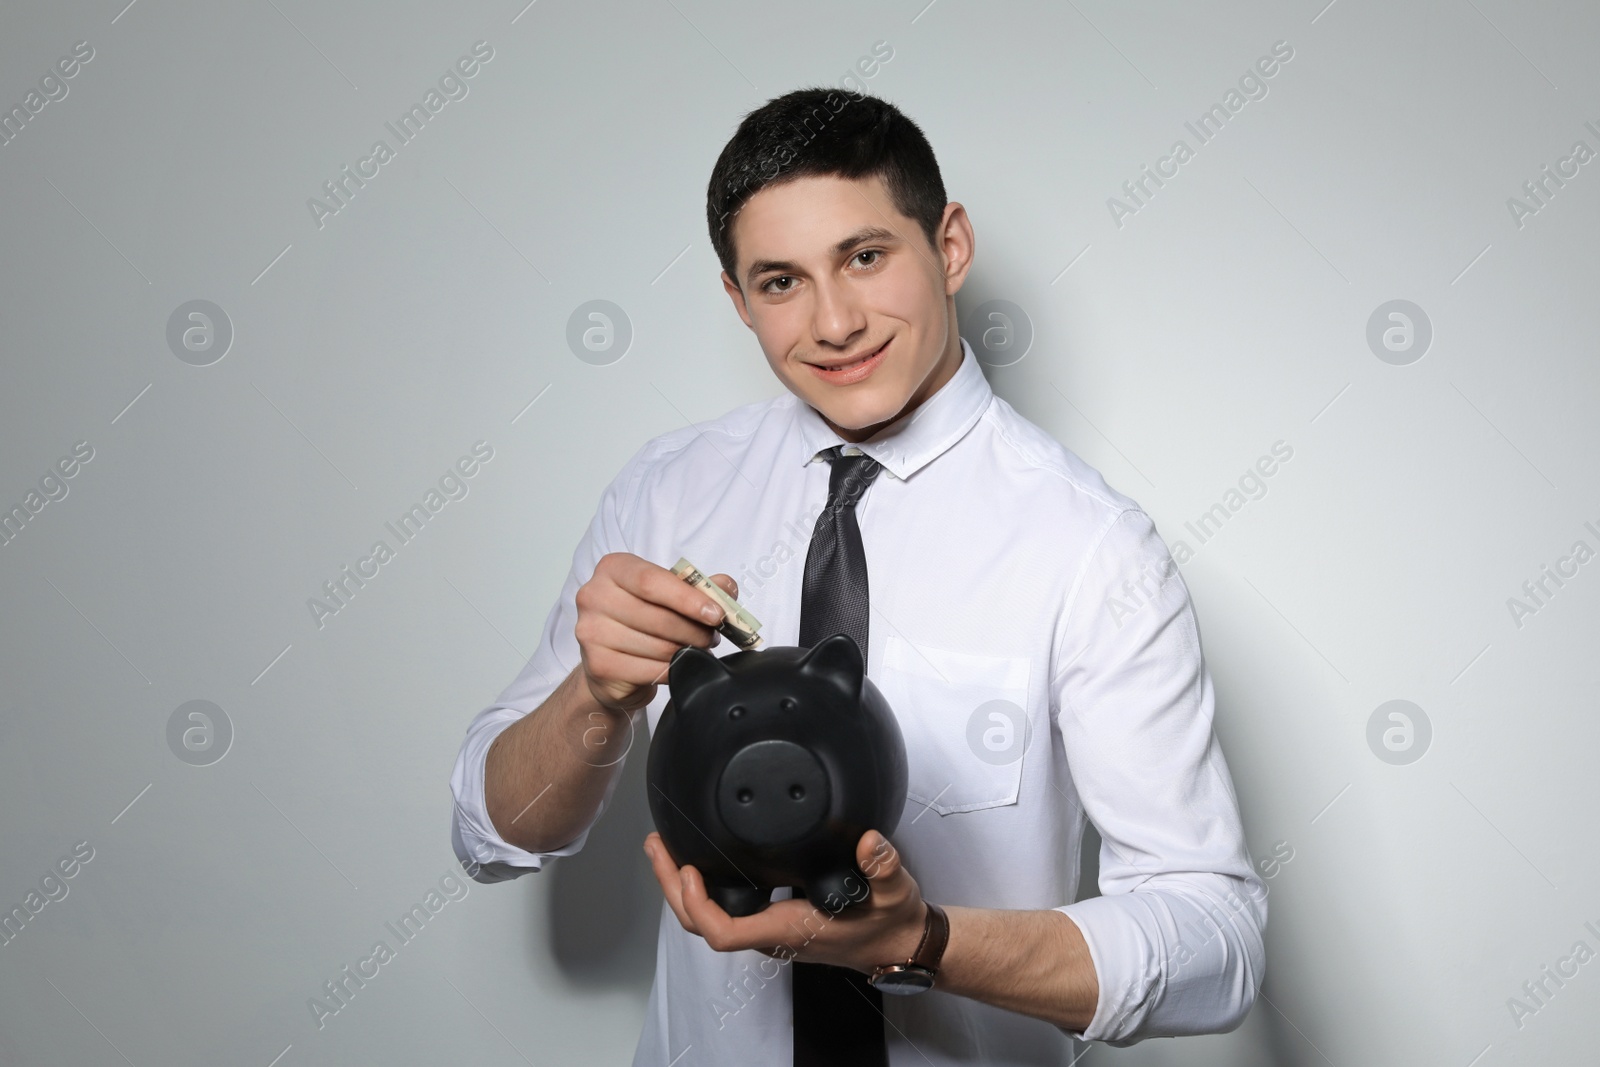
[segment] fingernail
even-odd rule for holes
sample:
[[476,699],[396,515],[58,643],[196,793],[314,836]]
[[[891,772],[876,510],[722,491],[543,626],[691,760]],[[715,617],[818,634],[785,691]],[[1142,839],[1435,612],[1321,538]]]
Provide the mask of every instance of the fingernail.
[[714,605],[709,603],[702,606],[700,610],[701,617],[709,623],[713,625],[719,624],[722,618],[722,613],[721,609]]

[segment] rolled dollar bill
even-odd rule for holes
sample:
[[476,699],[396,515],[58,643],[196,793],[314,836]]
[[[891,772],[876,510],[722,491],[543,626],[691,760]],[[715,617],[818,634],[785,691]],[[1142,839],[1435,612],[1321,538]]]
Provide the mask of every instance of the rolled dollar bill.
[[720,633],[742,650],[759,649],[763,643],[758,634],[761,624],[745,608],[702,573],[696,566],[686,559],[680,558],[671,569],[672,573],[712,598],[724,610],[724,621],[718,628]]

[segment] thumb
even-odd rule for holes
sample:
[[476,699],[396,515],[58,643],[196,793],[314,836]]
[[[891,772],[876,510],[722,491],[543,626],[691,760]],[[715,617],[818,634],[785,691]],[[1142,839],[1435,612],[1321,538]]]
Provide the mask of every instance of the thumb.
[[719,573],[710,576],[710,580],[715,583],[727,593],[737,599],[738,595],[738,586],[736,581],[730,576],[724,573]]
[[859,839],[856,856],[858,865],[870,881],[883,881],[896,875],[903,868],[899,852],[887,838],[876,830],[869,830]]

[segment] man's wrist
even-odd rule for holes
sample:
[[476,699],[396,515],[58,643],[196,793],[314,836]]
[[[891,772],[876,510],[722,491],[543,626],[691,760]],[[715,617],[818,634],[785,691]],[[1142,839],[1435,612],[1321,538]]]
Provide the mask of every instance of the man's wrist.
[[919,993],[934,987],[949,936],[948,916],[943,909],[929,901],[924,900],[924,920],[919,933],[919,940],[909,953],[894,961],[877,966],[869,976],[869,983],[883,992],[901,995]]
[[638,709],[647,705],[654,696],[657,687],[652,685],[634,691],[629,701],[620,701],[604,691],[603,685],[597,683],[584,667],[580,666],[576,672],[581,678],[581,693],[585,703],[591,704],[621,722],[631,717]]
[[923,898],[920,902],[922,906],[919,910],[921,921],[915,924],[912,929],[913,937],[906,946],[906,951],[898,959],[903,961],[911,959],[926,940],[933,920],[933,904],[929,901]]

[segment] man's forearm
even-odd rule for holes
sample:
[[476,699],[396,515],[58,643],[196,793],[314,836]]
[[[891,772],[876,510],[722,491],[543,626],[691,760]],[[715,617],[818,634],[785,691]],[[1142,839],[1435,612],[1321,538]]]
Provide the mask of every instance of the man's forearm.
[[949,940],[939,970],[936,988],[1047,1021],[1070,1030],[1083,1031],[1092,1021],[1098,1002],[1099,981],[1086,943],[1077,925],[1067,915],[1055,910],[1014,910],[945,906],[950,926]]
[[591,695],[580,668],[575,669],[539,707],[501,732],[486,754],[484,781],[486,808],[496,830],[509,844],[532,852],[549,851],[571,842],[592,822],[609,783],[619,771],[628,742],[631,715],[604,709]]

